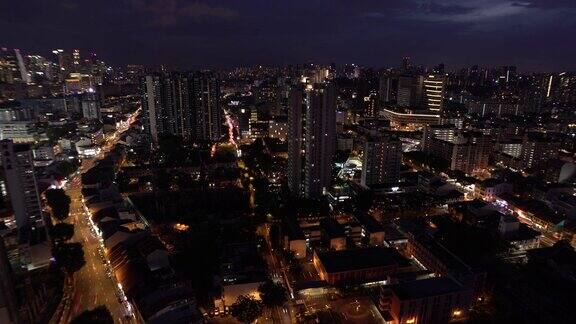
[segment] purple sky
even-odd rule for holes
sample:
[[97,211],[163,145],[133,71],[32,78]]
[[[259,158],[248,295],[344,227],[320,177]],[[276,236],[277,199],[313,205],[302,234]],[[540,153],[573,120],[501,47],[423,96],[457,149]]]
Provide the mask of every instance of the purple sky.
[[576,0],[436,0],[197,0],[1,0],[0,5],[0,46],[19,48],[25,51],[48,55],[53,48],[80,48],[83,52],[92,51],[111,64],[135,63],[148,65],[169,64],[179,68],[222,67],[255,64],[290,64],[306,62],[334,63],[353,63],[378,67],[399,65],[402,56],[410,55],[414,62],[430,66],[442,62],[450,69],[473,65],[517,65],[523,71],[576,70]]

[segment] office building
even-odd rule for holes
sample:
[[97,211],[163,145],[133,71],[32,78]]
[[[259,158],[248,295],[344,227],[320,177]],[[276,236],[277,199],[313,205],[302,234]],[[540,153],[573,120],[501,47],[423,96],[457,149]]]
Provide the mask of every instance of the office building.
[[23,120],[25,121],[20,121],[0,122],[0,140],[4,140],[9,139],[16,143],[32,143],[37,140],[35,131],[34,130],[34,122],[30,120]]
[[418,95],[417,89],[415,86],[415,78],[411,75],[402,75],[398,77],[397,86],[397,105],[400,107],[415,107]]
[[422,108],[429,111],[434,113],[438,113],[442,111],[444,99],[445,83],[445,76],[438,74],[428,74],[419,76],[419,84],[418,88],[421,89],[422,99]]
[[22,82],[22,73],[18,59],[15,51],[4,48],[0,48],[0,82],[3,82],[11,84],[17,82]]
[[400,176],[401,161],[402,155],[402,144],[398,137],[392,134],[382,134],[378,136],[372,136],[366,139],[363,156],[363,169],[362,173],[361,184],[365,186],[378,185],[394,186],[398,184]]
[[91,120],[101,120],[101,105],[99,95],[93,91],[89,91],[86,93],[82,94],[81,102],[82,110],[82,114],[83,118]]
[[78,49],[74,49],[72,53],[72,68],[73,72],[80,72],[81,62],[80,50]]
[[438,124],[440,121],[440,115],[431,113],[412,113],[414,112],[403,113],[388,109],[382,109],[382,116],[390,121],[392,127],[402,125],[412,126],[416,128],[420,128],[426,125],[433,124]]

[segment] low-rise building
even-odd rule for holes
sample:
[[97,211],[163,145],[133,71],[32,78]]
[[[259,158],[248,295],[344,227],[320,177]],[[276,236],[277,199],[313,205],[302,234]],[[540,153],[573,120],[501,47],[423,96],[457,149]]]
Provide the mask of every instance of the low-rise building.
[[472,290],[464,287],[455,281],[447,277],[435,277],[433,278],[405,282],[386,287],[383,289],[380,300],[380,307],[383,312],[386,323],[392,324],[411,323],[445,323],[464,322],[467,318],[468,313],[472,300]]
[[412,269],[412,264],[395,250],[391,248],[370,247],[350,250],[321,252],[315,251],[313,261],[315,267],[321,279],[332,285],[344,283],[357,283],[387,280],[389,276],[402,272],[408,271]]

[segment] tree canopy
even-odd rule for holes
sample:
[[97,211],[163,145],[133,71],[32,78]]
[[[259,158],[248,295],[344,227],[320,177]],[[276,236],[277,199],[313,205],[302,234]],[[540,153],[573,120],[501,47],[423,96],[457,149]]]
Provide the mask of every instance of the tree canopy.
[[44,194],[46,198],[47,203],[50,207],[52,211],[52,216],[60,221],[63,221],[69,216],[71,199],[66,194],[63,189],[48,189]]
[[269,279],[259,286],[258,290],[261,298],[264,305],[268,307],[280,306],[284,304],[287,300],[287,296],[285,288],[281,285],[273,282]]
[[86,263],[83,249],[81,243],[65,243],[57,246],[53,249],[52,253],[58,265],[69,274],[76,272],[82,268]]
[[58,223],[52,226],[51,229],[51,235],[54,240],[59,241],[61,242],[70,240],[73,237],[74,233],[74,225],[72,224],[65,223],[61,222],[63,223]]
[[113,318],[111,314],[104,304],[91,310],[87,310],[80,314],[76,317],[69,323],[73,324],[113,324],[114,322]]
[[241,295],[237,299],[235,303],[231,305],[230,309],[231,313],[235,318],[241,322],[246,323],[250,323],[254,322],[257,318],[261,316],[263,310],[262,307],[262,302],[259,301],[250,296]]

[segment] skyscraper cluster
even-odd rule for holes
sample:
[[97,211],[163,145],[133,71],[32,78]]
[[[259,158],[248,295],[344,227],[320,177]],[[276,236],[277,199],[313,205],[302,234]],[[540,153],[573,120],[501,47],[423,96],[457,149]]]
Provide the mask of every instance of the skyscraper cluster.
[[157,144],[159,137],[163,134],[176,135],[188,140],[201,141],[216,141],[220,139],[223,120],[220,102],[220,90],[219,79],[216,73],[208,71],[199,71],[195,72],[180,72],[151,74],[144,77],[141,88],[142,93],[143,121],[153,144]]
[[222,109],[220,105],[220,86],[218,77],[215,72],[205,71],[179,73],[181,72],[151,74],[144,77],[142,84],[142,105],[144,112],[143,120],[153,144],[158,144],[158,138],[163,134],[178,135],[187,140],[202,141],[216,141],[220,139],[222,123]]

